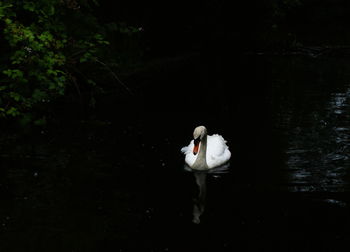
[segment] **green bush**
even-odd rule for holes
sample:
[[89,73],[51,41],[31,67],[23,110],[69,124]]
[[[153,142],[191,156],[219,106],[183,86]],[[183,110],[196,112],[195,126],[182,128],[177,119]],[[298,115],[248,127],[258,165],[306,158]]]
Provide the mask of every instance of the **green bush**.
[[0,61],[0,118],[22,118],[24,122],[35,121],[39,123],[43,121],[40,114],[36,112],[38,107],[45,107],[49,103],[66,94],[70,85],[80,93],[76,78],[83,78],[86,85],[97,85],[91,76],[79,70],[87,68],[80,66],[100,62],[97,57],[110,42],[106,41],[103,27],[99,25],[93,13],[93,9],[98,5],[97,0],[37,0],[33,1],[21,0],[1,0],[0,5],[0,46],[1,50]]

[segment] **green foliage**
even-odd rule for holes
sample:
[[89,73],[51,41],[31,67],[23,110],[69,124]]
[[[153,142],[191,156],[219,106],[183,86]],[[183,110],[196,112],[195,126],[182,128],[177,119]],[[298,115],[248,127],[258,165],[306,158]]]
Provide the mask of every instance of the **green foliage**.
[[[91,10],[99,3],[95,0],[37,0],[33,1],[23,0],[1,0],[0,5],[0,46],[3,52],[0,56],[0,118],[20,117],[23,122],[27,123],[32,121],[38,124],[44,124],[46,120],[42,119],[42,115],[36,115],[37,107],[45,107],[49,103],[66,94],[74,87],[79,88],[77,79],[84,79],[87,86],[96,86],[96,82],[89,75],[89,69],[83,65],[94,64],[95,60],[109,43],[105,38],[104,30],[98,23]],[[130,28],[124,27],[119,28],[125,33],[135,32]]]

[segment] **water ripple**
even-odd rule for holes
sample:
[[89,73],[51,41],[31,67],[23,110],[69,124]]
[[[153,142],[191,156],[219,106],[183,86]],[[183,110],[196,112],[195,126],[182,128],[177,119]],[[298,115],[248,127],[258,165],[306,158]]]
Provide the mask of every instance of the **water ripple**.
[[285,152],[287,156],[286,164],[287,166],[288,188],[292,191],[345,191],[349,190],[349,169],[344,167],[350,167],[349,154],[350,139],[349,135],[350,131],[350,122],[349,118],[350,110],[350,86],[342,92],[339,91],[331,93],[325,106],[306,114],[297,114],[305,111],[297,111],[291,116],[303,118],[293,125],[290,125],[288,136],[288,147]]

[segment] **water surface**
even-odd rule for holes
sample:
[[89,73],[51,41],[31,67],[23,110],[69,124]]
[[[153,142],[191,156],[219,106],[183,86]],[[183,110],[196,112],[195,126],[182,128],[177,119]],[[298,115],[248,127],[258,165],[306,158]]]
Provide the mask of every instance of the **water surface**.
[[[349,197],[350,61],[340,59],[313,59],[301,57],[248,57],[240,62],[232,63],[234,68],[222,60],[217,69],[207,69],[198,63],[192,63],[174,71],[135,80],[135,96],[116,99],[114,92],[102,98],[95,119],[82,120],[64,119],[59,125],[43,130],[4,130],[0,142],[0,193],[1,197],[0,218],[0,251],[101,251],[113,249],[117,251],[136,249],[144,251],[171,251],[207,248],[218,250],[267,250],[275,248],[284,250],[287,244],[291,251],[310,250],[320,247],[331,250],[338,248],[349,238]],[[194,126],[206,125],[210,134],[221,133],[228,142],[232,155],[229,173],[196,174],[185,170],[180,149],[190,142]]]

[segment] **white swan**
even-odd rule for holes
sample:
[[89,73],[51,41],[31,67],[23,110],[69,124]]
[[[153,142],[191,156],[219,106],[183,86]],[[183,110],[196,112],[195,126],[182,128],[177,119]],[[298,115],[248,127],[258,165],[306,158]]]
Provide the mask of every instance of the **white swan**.
[[182,148],[181,150],[185,155],[185,161],[189,167],[193,169],[200,170],[205,170],[217,167],[222,165],[228,162],[231,156],[231,154],[226,143],[226,142],[222,136],[217,134],[211,135],[207,135],[207,129],[203,126],[199,126],[195,128],[195,129],[193,134],[194,138],[188,146]]

